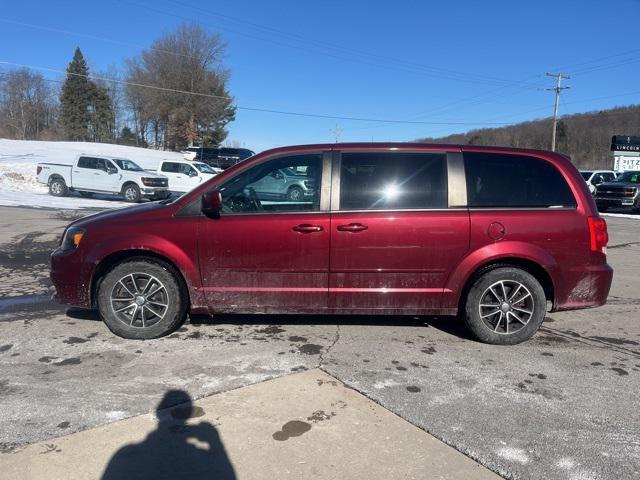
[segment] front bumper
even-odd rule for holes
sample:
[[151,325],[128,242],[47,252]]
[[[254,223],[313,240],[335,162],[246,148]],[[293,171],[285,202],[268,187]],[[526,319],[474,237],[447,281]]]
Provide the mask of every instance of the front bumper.
[[91,274],[90,270],[84,262],[80,250],[62,251],[59,247],[51,254],[51,266],[50,277],[55,287],[56,292],[53,297],[58,303],[85,308],[91,308]]
[[636,206],[637,199],[633,197],[626,198],[618,197],[596,197],[595,201],[598,208],[604,207],[607,208],[630,208]]
[[147,199],[160,200],[168,198],[170,195],[170,190],[166,187],[159,188],[151,187],[145,187],[141,189],[141,196]]

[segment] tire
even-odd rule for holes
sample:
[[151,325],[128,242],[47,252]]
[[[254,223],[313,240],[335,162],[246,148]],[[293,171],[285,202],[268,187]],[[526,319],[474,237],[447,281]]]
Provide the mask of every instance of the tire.
[[482,274],[473,284],[467,295],[465,304],[464,319],[466,325],[474,337],[481,342],[497,345],[514,345],[530,339],[539,329],[544,319],[546,311],[546,298],[544,290],[536,278],[524,270],[513,267],[499,267]]
[[49,183],[49,192],[52,196],[61,197],[66,196],[68,192],[68,188],[65,182],[62,178],[57,177],[52,179]]
[[126,202],[133,203],[139,203],[141,199],[141,195],[139,187],[136,184],[130,183],[124,185],[122,189],[122,194]]
[[125,261],[117,265],[106,274],[99,286],[97,303],[100,315],[107,326],[114,334],[127,339],[153,339],[169,334],[185,321],[188,305],[187,291],[178,274],[173,267],[153,260],[138,258]]
[[80,195],[87,198],[91,198],[95,195],[94,194],[93,192],[79,191]]
[[303,197],[304,194],[303,189],[297,186],[293,186],[291,187],[290,187],[287,193],[287,199],[290,201],[300,201]]

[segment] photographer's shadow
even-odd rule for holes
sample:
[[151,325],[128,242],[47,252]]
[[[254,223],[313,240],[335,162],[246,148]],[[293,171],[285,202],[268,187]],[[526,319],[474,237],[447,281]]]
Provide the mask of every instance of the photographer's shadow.
[[189,394],[181,390],[171,390],[165,394],[157,409],[158,427],[140,443],[130,444],[119,449],[110,460],[101,480],[117,480],[129,479],[134,480],[183,479],[234,480],[236,476],[217,431],[211,423],[206,422],[194,423],[186,420],[204,415],[202,409],[193,405]]

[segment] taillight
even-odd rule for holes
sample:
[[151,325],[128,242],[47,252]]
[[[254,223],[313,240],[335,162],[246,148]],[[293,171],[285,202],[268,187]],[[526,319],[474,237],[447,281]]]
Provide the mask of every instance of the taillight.
[[39,175],[40,174],[42,170],[42,166],[38,165],[37,168],[37,175]]
[[608,234],[606,221],[600,217],[588,217],[588,221],[590,237],[590,242],[591,250],[597,252],[606,253],[606,248],[608,241]]

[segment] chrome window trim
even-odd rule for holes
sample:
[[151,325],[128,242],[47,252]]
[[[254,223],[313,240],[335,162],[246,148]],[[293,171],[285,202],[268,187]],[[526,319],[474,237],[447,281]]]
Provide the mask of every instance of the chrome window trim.
[[448,152],[447,157],[448,201],[449,207],[465,207],[468,205],[467,200],[467,192],[466,177],[463,154],[460,152]]
[[330,213],[393,213],[416,212],[440,212],[463,211],[469,210],[465,207],[453,207],[451,208],[444,208],[422,209],[387,209],[365,210],[345,210],[333,211]]
[[468,207],[468,211],[558,211],[577,210],[577,206],[564,206],[560,207]]
[[321,180],[320,195],[319,212],[325,212],[330,211],[332,185],[333,151],[324,151],[322,154],[322,167]]
[[340,203],[341,175],[342,151],[332,151],[332,160],[333,166],[332,170],[331,185],[330,212],[339,211]]

